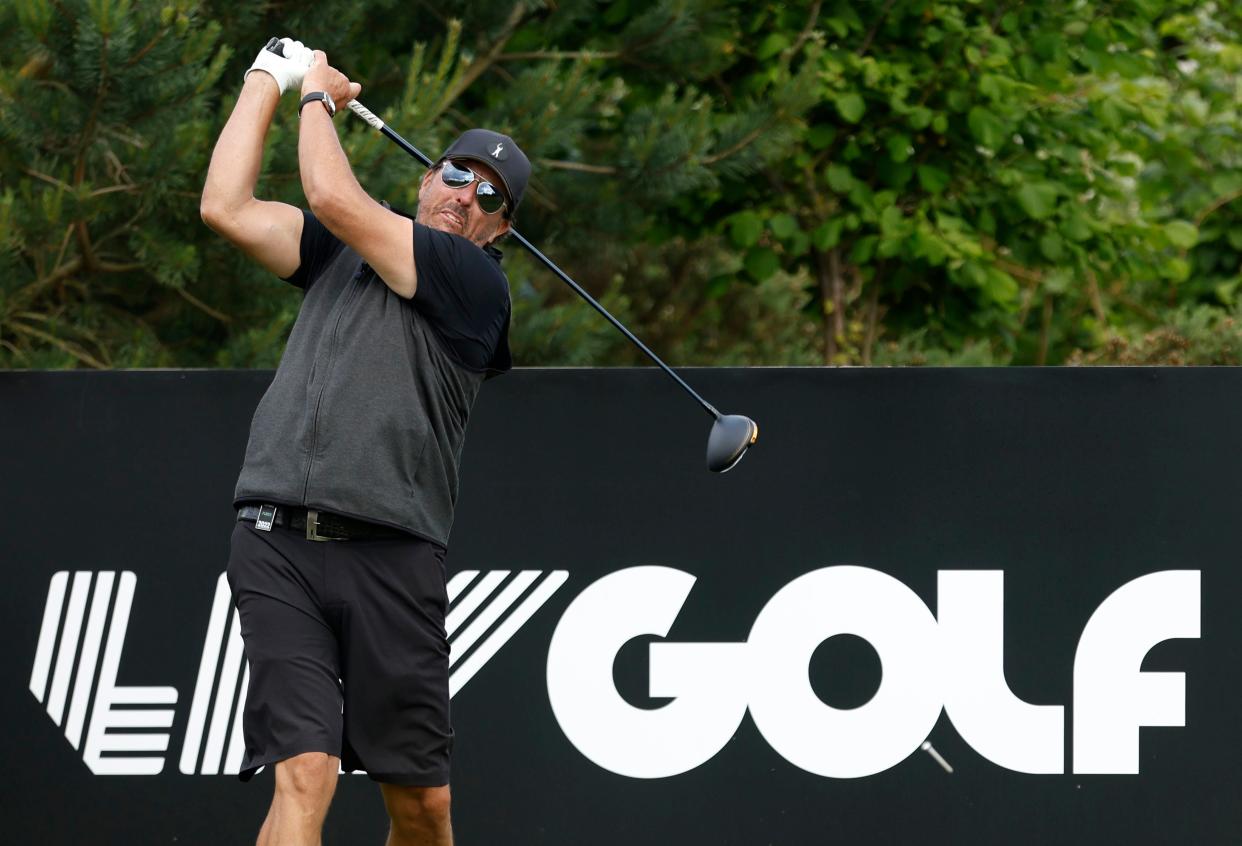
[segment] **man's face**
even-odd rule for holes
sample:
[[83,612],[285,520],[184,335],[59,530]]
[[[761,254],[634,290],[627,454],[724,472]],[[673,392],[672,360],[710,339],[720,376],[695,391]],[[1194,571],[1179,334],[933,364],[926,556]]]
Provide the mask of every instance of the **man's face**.
[[[477,245],[484,246],[507,232],[509,228],[503,209],[495,214],[486,214],[479,207],[476,196],[477,181],[458,189],[445,186],[438,167],[424,174],[420,187],[416,220],[426,226],[449,233],[463,236]],[[502,184],[496,172],[484,163],[462,161],[461,165],[467,167],[481,179],[491,183],[499,189]]]

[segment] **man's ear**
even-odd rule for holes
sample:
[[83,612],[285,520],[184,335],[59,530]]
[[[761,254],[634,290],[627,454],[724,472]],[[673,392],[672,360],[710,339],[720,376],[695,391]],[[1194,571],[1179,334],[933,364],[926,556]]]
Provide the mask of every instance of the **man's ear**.
[[434,173],[435,169],[434,168],[426,171],[420,181],[418,195],[421,199],[421,193]]

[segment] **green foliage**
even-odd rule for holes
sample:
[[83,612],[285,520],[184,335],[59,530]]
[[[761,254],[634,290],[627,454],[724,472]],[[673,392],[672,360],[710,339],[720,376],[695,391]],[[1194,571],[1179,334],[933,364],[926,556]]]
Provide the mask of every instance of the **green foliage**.
[[[1235,361],[1242,259],[1242,16],[1233,5],[1192,0],[1122,0],[1106,7],[1062,0],[1033,4],[922,0],[899,3],[746,3],[711,0],[569,0],[555,4],[458,0],[433,7],[382,0],[265,5],[171,0],[16,0],[0,6],[0,367],[275,366],[297,311],[298,293],[254,267],[198,220],[198,198],[210,153],[251,59],[270,35],[294,33],[364,84],[363,102],[433,156],[464,128],[483,124],[514,134],[536,163],[518,226],[670,361],[697,364],[1221,363]],[[616,332],[514,247],[507,260],[514,300],[513,346],[521,364],[637,364],[641,361]],[[409,209],[422,169],[362,123],[343,115],[337,125],[354,170],[371,195]],[[259,196],[302,205],[296,155],[297,123],[290,95],[270,132]]]
[[1225,310],[1207,305],[1182,306],[1170,314],[1159,327],[1143,332],[1136,331],[1111,333],[1104,342],[1090,351],[1077,351],[1068,359],[1070,364],[1117,365],[1242,365],[1242,309]]

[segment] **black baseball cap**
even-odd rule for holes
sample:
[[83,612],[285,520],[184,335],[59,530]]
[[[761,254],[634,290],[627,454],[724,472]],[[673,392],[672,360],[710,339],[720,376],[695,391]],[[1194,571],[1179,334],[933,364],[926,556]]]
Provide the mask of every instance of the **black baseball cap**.
[[520,202],[531,172],[531,165],[526,155],[509,136],[485,129],[472,129],[465,132],[446,149],[440,160],[473,160],[487,164],[498,174],[509,203],[508,214],[512,215]]

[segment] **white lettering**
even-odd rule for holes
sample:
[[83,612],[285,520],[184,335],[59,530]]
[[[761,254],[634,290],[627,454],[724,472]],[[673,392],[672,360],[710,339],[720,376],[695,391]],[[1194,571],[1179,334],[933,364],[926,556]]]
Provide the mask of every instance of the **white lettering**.
[[[775,750],[792,763],[814,774],[842,778],[855,778],[875,774],[894,766],[918,748],[935,724],[941,710],[936,621],[921,599],[900,581],[875,570],[853,566],[838,566],[817,570],[797,578],[779,591],[761,611],[750,633],[750,710],[758,729]],[[883,670],[880,688],[864,706],[847,710],[831,707],[819,699],[811,687],[808,670],[812,654],[820,643],[838,634],[854,634],[868,641],[880,656]]]
[[[616,656],[626,642],[643,635],[666,637],[696,581],[692,575],[665,567],[637,567],[612,573],[595,582],[570,604],[554,632],[548,655],[547,680],[552,710],[570,742],[598,766],[632,778],[675,776],[707,762],[731,740],[748,706],[756,726],[775,751],[800,768],[826,777],[855,778],[883,772],[919,749],[936,723],[942,706],[964,740],[987,760],[1020,773],[1064,773],[1064,706],[1030,704],[1016,697],[1005,681],[1002,571],[942,571],[939,575],[938,620],[915,593],[893,577],[865,567],[834,566],[807,573],[780,589],[759,612],[746,643],[655,643],[650,646],[650,695],[674,700],[656,709],[634,708],[617,693],[612,674]],[[1141,661],[1151,647],[1169,638],[1199,638],[1199,571],[1170,571],[1141,577],[1119,588],[1092,616],[1081,637],[1075,662],[1074,772],[1081,773],[1138,773],[1139,726],[1182,726],[1185,722],[1184,673],[1140,673]],[[810,685],[809,662],[818,645],[839,633],[863,637],[881,657],[882,682],[871,700],[855,709],[838,709],[821,701]]]
[[1074,669],[1075,698],[1073,744],[1075,774],[1139,774],[1139,727],[1144,726],[1185,726],[1185,674],[1144,672],[1139,669],[1147,652],[1158,643],[1171,638],[1198,638],[1200,634],[1200,573],[1196,571],[1164,571],[1137,578],[1115,591],[1099,606],[1086,625],[1078,646]]
[[938,575],[938,618],[942,647],[947,659],[944,663],[945,710],[960,735],[975,750],[993,762],[1013,771],[1037,774],[1058,774],[1064,771],[1064,708],[1059,705],[1030,705],[1017,698],[1008,687],[1004,676],[1003,571],[941,571]]
[[736,670],[744,663],[744,644],[653,644],[649,652],[651,665],[650,696],[676,698],[674,702],[650,711],[627,704],[614,687],[613,668],[616,655],[626,642],[643,635],[666,636],[696,579],[677,569],[649,566],[622,570],[601,578],[581,593],[564,613],[551,639],[546,674],[551,707],[565,734],[581,753],[598,765],[613,772],[635,778],[658,778],[681,774],[706,762],[729,742],[746,712],[746,691],[737,685],[744,680]]

